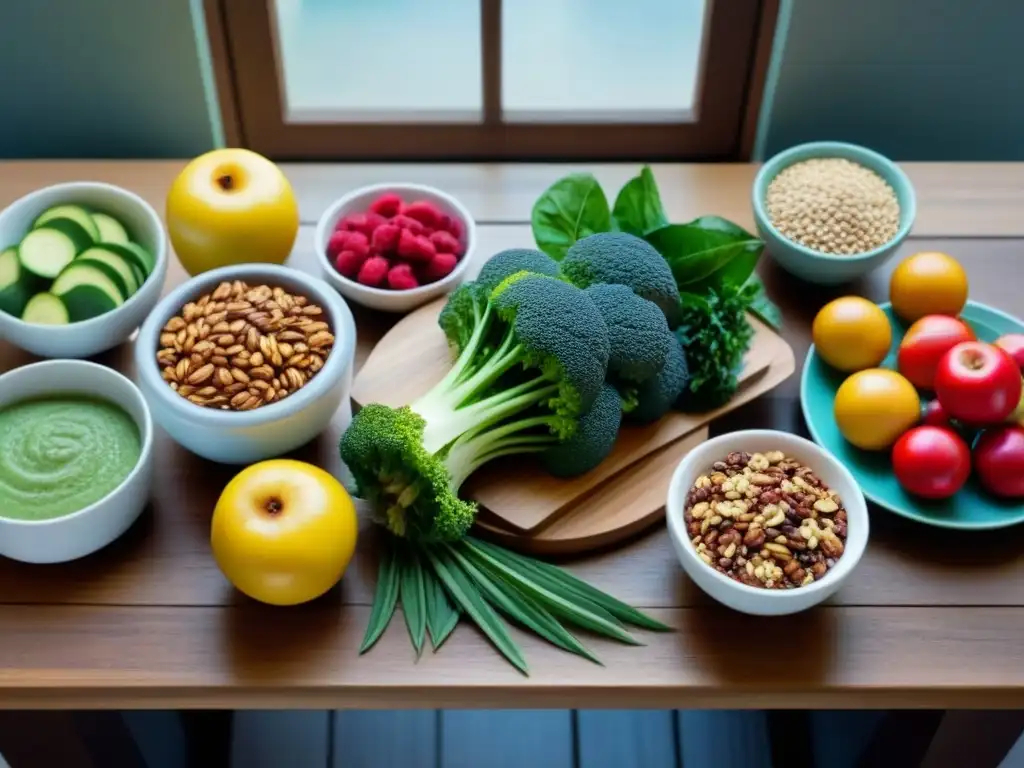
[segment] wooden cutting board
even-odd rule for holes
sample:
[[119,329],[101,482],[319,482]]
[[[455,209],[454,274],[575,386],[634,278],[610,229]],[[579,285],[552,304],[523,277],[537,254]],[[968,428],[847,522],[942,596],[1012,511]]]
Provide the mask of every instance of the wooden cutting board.
[[[551,477],[534,461],[517,457],[494,461],[477,472],[464,486],[463,494],[484,506],[508,528],[522,533],[533,532],[552,523],[578,499],[645,456],[710,422],[714,418],[746,402],[790,375],[793,370],[793,354],[787,343],[752,314],[750,318],[755,334],[740,377],[741,389],[729,404],[717,410],[701,414],[670,413],[654,424],[644,427],[623,427],[615,447],[607,459],[591,472],[576,478],[560,479]],[[450,367],[452,358],[446,339],[437,325],[437,317],[447,299],[440,299],[412,312],[397,323],[374,348],[353,383],[352,398],[357,405],[378,402],[395,407],[410,403],[439,381]],[[772,383],[761,381],[774,360],[788,357],[789,365],[781,379]]]

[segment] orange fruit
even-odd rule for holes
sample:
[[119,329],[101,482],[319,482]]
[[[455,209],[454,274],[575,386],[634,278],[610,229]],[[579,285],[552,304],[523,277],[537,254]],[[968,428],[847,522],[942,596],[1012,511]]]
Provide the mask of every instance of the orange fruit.
[[919,421],[921,410],[919,395],[910,381],[895,371],[879,368],[871,368],[854,373],[843,382],[837,391],[834,403],[834,417],[841,433],[848,442],[864,450],[885,450],[892,446],[901,435]]
[[831,366],[841,371],[850,372],[878,366],[888,354],[892,341],[892,329],[888,318],[881,308],[868,300],[858,296],[845,296],[829,302],[816,315],[812,325],[812,338],[817,354]]
[[908,324],[926,315],[935,314],[959,316],[968,298],[968,279],[963,266],[950,255],[935,251],[926,251],[907,257],[895,269],[890,280],[890,299],[895,313]]

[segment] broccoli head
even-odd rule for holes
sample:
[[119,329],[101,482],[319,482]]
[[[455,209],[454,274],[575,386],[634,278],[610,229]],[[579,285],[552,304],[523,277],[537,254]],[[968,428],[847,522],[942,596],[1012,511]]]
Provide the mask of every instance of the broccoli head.
[[508,277],[518,272],[525,272],[552,277],[557,277],[559,273],[559,265],[546,254],[538,250],[525,248],[514,248],[501,251],[490,258],[483,266],[475,282],[486,290],[492,290]]
[[626,416],[629,421],[639,424],[647,424],[658,420],[668,412],[686,388],[689,382],[688,367],[684,352],[680,344],[673,338],[674,342],[670,348],[663,367],[657,375],[631,388],[630,394],[631,402]]
[[466,283],[451,295],[439,321],[458,357],[442,381],[411,405],[399,409],[371,404],[358,412],[340,442],[341,457],[355,477],[358,494],[373,503],[379,520],[393,533],[423,541],[452,541],[463,537],[475,518],[476,505],[457,498],[462,484],[476,469],[498,456],[543,452],[574,437],[601,393],[609,354],[608,331],[596,306],[585,292],[558,279],[519,271],[507,277],[490,292],[476,283]]
[[608,327],[610,346],[608,370],[615,378],[630,382],[642,382],[654,376],[662,369],[671,346],[676,345],[677,341],[670,330],[664,315],[655,304],[637,295],[626,286],[614,284],[594,284],[585,291],[594,302]]
[[590,409],[580,417],[576,431],[568,440],[556,444],[541,453],[541,460],[546,470],[555,477],[571,477],[590,471],[601,463],[613,449],[622,420],[622,404],[617,390],[609,384],[605,384]]
[[675,326],[678,318],[680,297],[676,282],[668,264],[655,248],[642,239],[627,233],[616,232],[594,234],[578,241],[569,248],[560,266],[561,275],[582,289],[600,283],[625,285],[639,296],[653,302],[662,310],[671,327]]

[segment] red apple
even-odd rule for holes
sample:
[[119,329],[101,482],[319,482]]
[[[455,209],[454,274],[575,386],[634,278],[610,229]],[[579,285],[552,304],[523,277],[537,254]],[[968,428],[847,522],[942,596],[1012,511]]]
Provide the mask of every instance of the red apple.
[[1020,369],[1024,370],[1024,333],[1013,333],[1003,335],[993,343],[1008,353],[1014,360]]
[[957,344],[942,357],[936,370],[934,385],[936,396],[949,417],[968,424],[981,425],[1001,422],[1012,413],[1020,401],[1022,390],[1022,379],[1020,371],[1009,354],[1000,348],[983,342],[972,341]]
[[945,353],[960,342],[977,340],[973,330],[959,319],[944,315],[927,315],[914,322],[907,330],[899,346],[897,358],[897,366],[900,373],[919,389],[932,389],[937,366]]
[[951,427],[951,421],[940,402],[936,399],[930,401],[924,406],[921,420],[922,424],[937,427]]
[[1024,429],[1017,426],[1001,426],[987,430],[981,434],[973,450],[973,465],[983,487],[994,495],[1005,498],[1024,498]]

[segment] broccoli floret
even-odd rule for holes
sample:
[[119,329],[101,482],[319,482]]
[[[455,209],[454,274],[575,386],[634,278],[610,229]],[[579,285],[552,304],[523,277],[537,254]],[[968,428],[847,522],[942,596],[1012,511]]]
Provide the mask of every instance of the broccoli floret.
[[626,382],[642,382],[654,376],[662,369],[670,348],[677,343],[661,310],[652,302],[642,298],[624,285],[604,284],[595,284],[585,290],[598,308],[608,328],[610,345],[608,368],[609,373]]
[[523,248],[514,248],[502,251],[491,257],[483,266],[475,282],[486,290],[492,290],[506,278],[518,272],[523,271],[534,274],[556,277],[560,274],[558,263],[539,250]]
[[341,457],[355,477],[358,494],[372,502],[382,523],[394,534],[424,541],[454,541],[464,536],[474,519],[476,506],[457,497],[464,480],[483,464],[501,456],[541,452],[572,438],[602,391],[609,353],[608,331],[596,306],[585,292],[558,279],[519,272],[508,277],[489,293],[476,283],[467,283],[451,295],[439,323],[459,355],[442,381],[411,405],[397,409],[378,404],[360,409],[340,442]]
[[653,246],[640,238],[627,233],[617,232],[595,234],[579,240],[569,248],[560,266],[561,274],[572,283],[582,288],[601,283],[626,285],[639,296],[655,303],[663,312],[671,327],[675,327],[678,318],[680,295],[669,265]]
[[589,471],[601,463],[613,449],[622,420],[622,404],[617,390],[609,384],[605,384],[590,409],[579,418],[578,427],[572,437],[549,448],[541,454],[541,460],[546,470],[555,477],[569,477],[579,475]]
[[631,392],[632,400],[626,417],[629,421],[640,424],[647,424],[656,421],[666,414],[684,391],[689,382],[689,376],[687,362],[681,345],[673,338],[674,342],[671,346],[661,371],[654,377],[632,388]]

